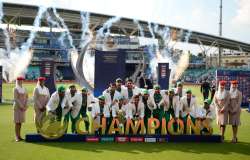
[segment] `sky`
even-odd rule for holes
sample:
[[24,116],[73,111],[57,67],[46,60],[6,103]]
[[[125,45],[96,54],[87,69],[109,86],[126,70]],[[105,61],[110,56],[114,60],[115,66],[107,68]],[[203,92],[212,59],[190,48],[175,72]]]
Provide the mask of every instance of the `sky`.
[[[74,10],[79,10],[98,13],[144,20],[151,22],[155,22],[189,29],[215,35],[218,35],[219,11],[219,6],[220,0],[3,0],[3,2],[20,3],[22,4],[54,6],[58,8],[62,8]],[[250,43],[250,0],[223,0],[223,36],[228,38]]]

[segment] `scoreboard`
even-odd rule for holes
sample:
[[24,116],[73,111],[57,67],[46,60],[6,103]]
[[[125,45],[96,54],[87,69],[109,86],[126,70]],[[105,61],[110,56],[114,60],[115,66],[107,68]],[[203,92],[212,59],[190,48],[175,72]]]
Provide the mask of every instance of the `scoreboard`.
[[227,81],[226,85],[226,89],[230,90],[230,81],[235,80],[239,81],[238,88],[242,93],[243,97],[242,102],[242,106],[246,107],[247,105],[248,107],[248,100],[250,97],[250,71],[232,70],[217,70],[216,73],[216,79],[217,85],[220,80],[224,80]]

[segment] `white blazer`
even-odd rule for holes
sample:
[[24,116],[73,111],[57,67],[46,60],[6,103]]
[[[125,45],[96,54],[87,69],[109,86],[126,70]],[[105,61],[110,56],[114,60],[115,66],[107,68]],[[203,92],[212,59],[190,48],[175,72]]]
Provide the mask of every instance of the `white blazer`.
[[[87,96],[87,108],[89,108],[91,103],[92,102],[96,102],[96,100],[92,93],[88,93]],[[81,95],[82,97],[82,94]]]
[[190,103],[190,107],[188,107],[187,98],[186,96],[185,96],[181,98],[180,103],[180,108],[178,110],[177,116],[179,116],[178,112],[179,113],[180,110],[182,113],[182,117],[184,117],[189,113],[191,116],[196,118],[197,111],[198,109],[197,110],[198,106],[197,108],[196,98],[192,96]]
[[[136,108],[134,103],[130,102],[128,105],[128,115],[125,117],[131,119],[135,118],[136,112]],[[144,105],[140,100],[139,102],[137,111],[137,115],[138,114],[140,118],[144,118]]]
[[[179,100],[183,97],[185,96],[186,96],[186,90],[184,89],[182,89],[182,97],[181,97],[179,97]],[[179,93],[177,93],[178,89],[178,88],[175,88],[175,94],[177,94]],[[178,96],[179,96],[179,95],[178,95]]]
[[[57,91],[55,92],[51,95],[51,96],[49,101],[46,107],[47,111],[49,111],[54,112],[57,108],[59,104],[59,95]],[[65,115],[65,111],[63,110],[67,110],[70,106],[69,100],[68,99],[66,95],[65,95],[61,103],[61,105],[63,112],[63,116]]]
[[[169,95],[168,97],[168,95],[164,95],[163,98],[159,104],[160,106],[163,105],[164,107],[164,111],[168,111],[170,107]],[[176,115],[178,111],[179,105],[180,105],[179,96],[173,96],[173,101],[172,103],[175,114]]]
[[[156,108],[153,109],[156,109],[157,108],[157,106],[155,102],[154,97],[155,90],[154,89],[150,89],[149,91],[149,95],[152,99],[154,104],[156,107]],[[162,97],[162,99],[165,95],[165,94],[163,90],[161,90],[160,93]],[[159,109],[160,105],[158,105],[158,107]],[[159,102],[159,104],[160,104],[160,103]]]
[[127,87],[123,88],[125,89],[125,93],[124,91],[125,94],[125,98],[129,101],[130,101],[134,95],[137,95],[141,93],[141,88],[139,88],[136,86],[134,86],[133,90],[132,88],[133,95],[130,99],[128,96],[128,88]]
[[[119,110],[119,106],[118,103],[115,103],[112,107],[112,116],[113,118],[118,116],[117,115],[117,114]],[[128,113],[128,104],[124,105],[122,105],[121,109],[125,114],[125,118]]]
[[103,91],[103,95],[105,98],[105,103],[110,106],[111,106],[112,102],[117,101],[118,101],[118,98],[122,95],[117,91],[116,90],[113,97],[113,101],[112,101],[109,89],[105,89],[107,90]]
[[215,119],[215,114],[216,116],[215,111],[215,107],[212,105],[211,104],[209,110],[208,108],[209,112],[207,114],[207,112],[204,108],[203,106],[199,107],[198,108],[197,117],[202,118],[208,118],[212,120]]
[[63,114],[67,114],[70,110],[70,114],[71,114],[73,118],[76,118],[78,115],[81,108],[82,102],[82,97],[81,93],[77,92],[76,91],[75,95],[72,97],[69,90],[68,92],[67,90],[66,95],[69,100],[70,108],[69,108],[63,112],[66,112]]
[[[91,115],[93,119],[96,123],[100,124],[101,116],[99,115],[100,113],[100,107],[98,102],[97,102],[93,104],[92,107]],[[109,118],[110,116],[110,108],[109,106],[105,104],[103,110],[104,117]]]
[[121,91],[120,92],[118,91],[116,92],[119,92],[122,97],[126,99],[127,101],[128,97],[127,86],[126,88],[123,84],[121,87]]
[[[147,102],[147,107],[152,111],[157,108],[157,106],[154,101],[154,99],[150,96],[149,95]],[[145,105],[144,107],[146,107]],[[143,97],[142,98],[143,100]]]

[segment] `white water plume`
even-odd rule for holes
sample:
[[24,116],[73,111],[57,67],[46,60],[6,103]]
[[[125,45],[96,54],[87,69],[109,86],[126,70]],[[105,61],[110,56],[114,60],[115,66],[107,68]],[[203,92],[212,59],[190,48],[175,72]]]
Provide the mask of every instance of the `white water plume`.
[[[17,77],[24,74],[32,58],[32,53],[34,52],[30,49],[37,32],[38,31],[34,29],[32,30],[31,30],[28,38],[26,42],[25,42],[21,45],[20,49],[18,48],[8,51],[9,50],[0,49],[0,65],[4,66],[3,67],[3,77],[6,81],[10,82],[14,81]],[[42,18],[44,13],[47,9],[48,8],[41,6],[43,7],[40,7],[33,23],[34,28],[36,28],[40,26],[41,18]]]
[[[116,17],[118,16],[114,17],[113,17],[107,20],[103,25],[97,32],[97,39],[100,37],[108,37],[108,36],[110,33],[110,28],[114,22],[115,23],[118,22],[120,19],[120,17]],[[105,34],[104,31],[107,30],[107,31]]]
[[187,53],[185,53],[181,55],[179,60],[176,66],[175,72],[174,76],[172,80],[177,81],[182,75],[184,71],[188,68],[189,62],[189,54]]
[[82,29],[81,27],[82,32],[80,44],[80,48],[82,49],[83,48],[92,40],[93,36],[90,31],[89,26],[89,16],[90,16],[88,12],[85,12],[81,11],[81,15]]
[[[64,30],[65,28],[65,33],[68,38],[71,49],[72,47],[75,51],[76,49],[73,43],[73,39],[67,26],[64,21],[64,19],[60,17],[60,16],[57,12],[55,7],[52,8],[54,9],[52,9],[55,16],[59,21],[61,24],[63,28]],[[62,38],[64,37],[63,35]]]
[[152,24],[150,23],[148,23],[148,28],[151,35],[153,39],[155,39],[155,35],[153,29],[152,28]]
[[138,29],[139,29],[140,36],[143,37],[144,37],[144,32],[143,28],[139,22],[139,21],[135,19],[133,20],[135,24],[136,24]]

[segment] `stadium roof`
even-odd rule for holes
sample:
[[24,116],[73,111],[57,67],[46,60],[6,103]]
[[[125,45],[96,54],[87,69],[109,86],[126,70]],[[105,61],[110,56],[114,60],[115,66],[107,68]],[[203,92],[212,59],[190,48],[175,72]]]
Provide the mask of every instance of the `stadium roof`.
[[[250,44],[243,42],[230,39],[209,34],[193,31],[191,31],[192,33],[190,37],[188,42],[190,43],[203,45],[215,47],[219,46],[226,49],[237,50],[246,52],[250,52]],[[38,6],[32,6],[19,4],[3,3],[3,9],[4,15],[3,22],[5,23],[23,25],[32,25],[38,10]],[[133,19],[126,18],[122,18],[119,22],[113,24],[110,30],[111,33],[122,34],[130,36],[135,36],[139,35],[139,31],[136,24],[134,23]],[[71,32],[81,32],[81,26],[80,13],[79,11],[75,11],[63,9],[57,9],[57,11],[64,20]],[[90,13],[90,29],[94,31],[100,29],[104,23],[113,16],[93,13]],[[170,28],[172,36],[184,42],[186,36],[190,31],[190,30],[172,26],[167,26]],[[152,37],[148,28],[148,22],[144,21],[138,21],[142,26],[144,30],[145,37]],[[42,26],[48,26],[46,19],[42,19]],[[159,28],[163,28],[167,25],[157,24]],[[156,35],[156,38],[160,39],[160,35]]]

